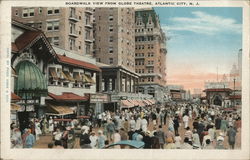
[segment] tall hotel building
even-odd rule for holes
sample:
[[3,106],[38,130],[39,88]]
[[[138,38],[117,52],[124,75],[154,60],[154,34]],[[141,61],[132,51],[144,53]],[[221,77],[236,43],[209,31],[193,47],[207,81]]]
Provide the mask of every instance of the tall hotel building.
[[164,97],[166,82],[166,57],[167,53],[166,46],[166,38],[164,33],[161,28],[159,18],[153,8],[148,8],[146,9],[137,9],[135,12],[135,69],[136,73],[140,74],[139,85],[139,92],[147,94],[153,95],[158,102],[163,102],[165,95]]
[[12,19],[23,23],[35,28],[42,30],[45,34],[51,44],[63,49],[79,54],[92,55],[93,41],[93,8],[76,8],[70,7],[66,8],[66,7],[62,8],[48,7],[28,7],[30,8],[22,7],[12,7]]
[[[96,58],[97,62],[107,65],[101,67],[103,72],[103,91],[130,92],[136,92],[135,83],[138,82],[138,74],[135,73],[135,61],[134,56],[135,50],[134,27],[134,23],[135,13],[133,8],[95,8],[94,16],[95,20],[94,34],[95,38],[94,51],[94,55]],[[109,72],[112,67],[113,72]]]

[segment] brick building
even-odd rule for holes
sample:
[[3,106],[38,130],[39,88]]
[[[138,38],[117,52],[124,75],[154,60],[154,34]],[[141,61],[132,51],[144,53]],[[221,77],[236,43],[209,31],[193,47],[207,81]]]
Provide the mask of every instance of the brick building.
[[84,8],[62,7],[64,8],[54,7],[12,7],[12,19],[16,20],[23,23],[35,28],[42,30],[45,34],[51,44],[78,54],[92,55],[93,41],[93,8]]
[[149,94],[154,96],[157,101],[163,102],[165,93],[166,77],[166,56],[167,52],[166,47],[166,38],[164,33],[161,28],[159,18],[153,8],[148,8],[146,9],[137,9],[135,13],[135,71],[140,75],[139,84],[139,92]]

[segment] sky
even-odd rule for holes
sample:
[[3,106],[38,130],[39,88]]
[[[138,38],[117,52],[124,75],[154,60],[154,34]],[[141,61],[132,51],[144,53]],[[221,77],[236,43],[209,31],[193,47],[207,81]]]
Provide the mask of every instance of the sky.
[[167,51],[168,49],[167,58],[167,80],[168,84],[172,84],[183,85],[186,90],[190,90],[192,92],[194,88],[204,89],[204,81],[216,81],[217,77],[217,70],[219,78],[224,74],[229,74],[233,64],[237,64],[237,53],[242,47],[242,8],[236,7],[185,7],[180,8],[174,7],[157,7],[154,8],[160,19],[161,26],[167,37]]

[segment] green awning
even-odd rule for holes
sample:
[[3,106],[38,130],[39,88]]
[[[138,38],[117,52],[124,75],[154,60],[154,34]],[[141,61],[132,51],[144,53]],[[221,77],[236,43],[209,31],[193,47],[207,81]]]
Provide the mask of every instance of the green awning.
[[25,60],[26,61],[22,61],[17,65],[15,69],[17,74],[17,78],[15,82],[15,93],[19,96],[23,98],[30,98],[37,97],[46,96],[48,91],[47,86],[47,84],[43,73],[42,72],[36,65],[29,61]]

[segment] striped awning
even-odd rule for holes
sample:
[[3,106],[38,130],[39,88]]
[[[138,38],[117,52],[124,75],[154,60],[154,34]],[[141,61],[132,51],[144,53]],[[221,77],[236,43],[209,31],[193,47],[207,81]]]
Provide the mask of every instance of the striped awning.
[[134,104],[133,104],[127,100],[121,100],[121,107],[124,108],[129,108],[134,107]]
[[49,68],[49,72],[51,77],[55,80],[58,80],[59,78],[56,72],[55,68]]
[[92,76],[85,74],[84,74],[82,76],[83,78],[83,82],[86,83],[91,83],[92,84],[96,82],[90,77]]
[[82,82],[82,78],[81,78],[79,73],[73,73],[73,78],[78,82]]
[[22,107],[20,105],[13,103],[11,103],[11,110],[14,111],[18,111],[22,110]]
[[143,100],[136,100],[138,103],[140,107],[142,107],[146,105],[141,101]]
[[63,72],[65,75],[67,80],[72,81],[70,82],[74,82],[75,81],[73,77],[70,75],[68,71],[63,71]]
[[133,106],[139,106],[139,103],[135,100],[127,100],[131,103],[135,105]]
[[68,106],[60,106],[48,104],[48,113],[46,114],[53,115],[65,115],[72,114],[74,113],[72,109]]
[[148,100],[143,100],[143,102],[147,105],[151,105],[151,102]]
[[155,104],[155,100],[151,99],[148,100],[152,105]]

